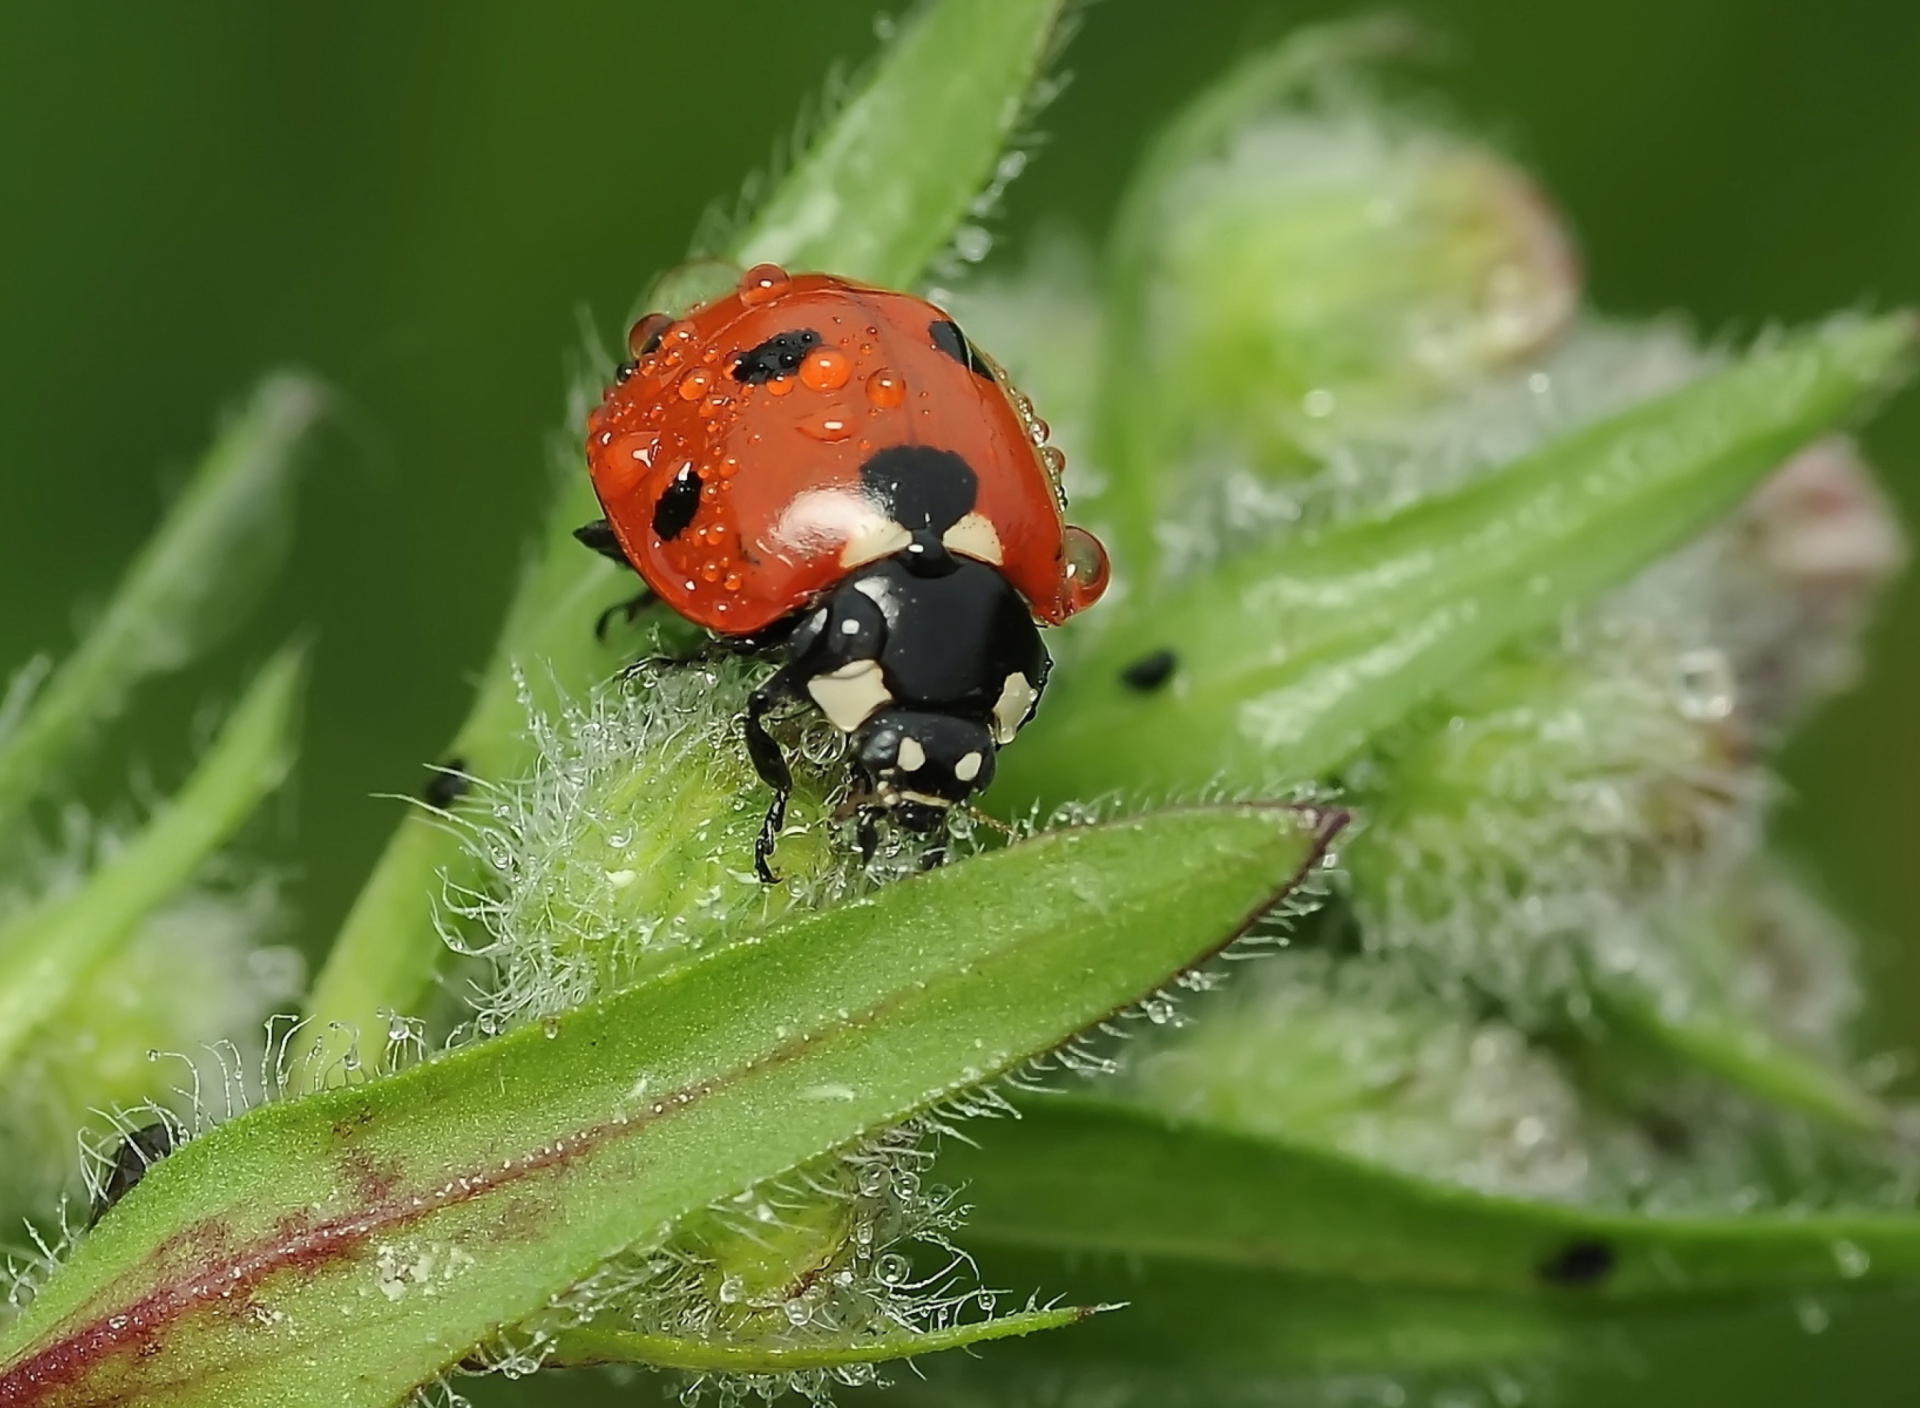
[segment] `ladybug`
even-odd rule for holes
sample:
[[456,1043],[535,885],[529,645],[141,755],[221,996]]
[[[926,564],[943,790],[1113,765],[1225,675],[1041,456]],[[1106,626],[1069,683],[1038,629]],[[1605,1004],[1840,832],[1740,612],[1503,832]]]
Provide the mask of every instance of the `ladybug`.
[[1058,624],[1098,600],[1109,581],[1107,553],[1093,535],[1063,523],[1062,456],[1028,401],[940,308],[919,298],[828,275],[756,265],[728,292],[677,318],[651,313],[631,328],[628,360],[588,422],[588,469],[605,517],[576,531],[583,543],[637,570],[651,594],[730,648],[771,654],[778,667],[750,696],[743,725],[749,757],[773,795],[756,847],[756,871],[765,882],[793,783],[789,765],[765,723],[787,705],[812,706],[847,737],[863,854],[872,855],[879,818],[921,835],[941,829],[951,809],[991,783],[997,753],[1033,714],[1051,664],[1037,627]]

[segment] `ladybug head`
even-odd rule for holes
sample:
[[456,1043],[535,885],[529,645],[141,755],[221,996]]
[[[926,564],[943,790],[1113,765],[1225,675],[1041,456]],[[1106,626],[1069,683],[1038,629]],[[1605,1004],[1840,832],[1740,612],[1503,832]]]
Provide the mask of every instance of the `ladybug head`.
[[952,715],[899,708],[882,709],[860,727],[854,738],[854,765],[872,790],[872,804],[886,811],[895,822],[907,830],[924,833],[938,829],[950,808],[988,785],[994,774],[995,742],[986,725]]

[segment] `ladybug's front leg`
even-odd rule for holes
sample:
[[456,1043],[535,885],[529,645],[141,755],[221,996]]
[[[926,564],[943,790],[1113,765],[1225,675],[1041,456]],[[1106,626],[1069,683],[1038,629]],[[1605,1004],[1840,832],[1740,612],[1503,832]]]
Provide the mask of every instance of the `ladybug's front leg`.
[[794,680],[784,668],[765,680],[749,697],[744,723],[746,749],[759,777],[774,791],[755,846],[755,870],[764,884],[777,882],[770,861],[785,818],[787,803],[793,788],[792,772],[777,741],[765,730],[764,719],[775,707],[799,698]]

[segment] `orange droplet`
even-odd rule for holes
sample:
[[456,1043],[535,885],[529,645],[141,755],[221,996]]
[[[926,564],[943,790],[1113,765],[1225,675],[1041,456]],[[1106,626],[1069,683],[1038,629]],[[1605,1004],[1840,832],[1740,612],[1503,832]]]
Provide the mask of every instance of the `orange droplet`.
[[769,394],[776,397],[785,396],[793,390],[796,383],[791,377],[778,377],[766,383],[766,389]]
[[1064,474],[1067,463],[1067,456],[1056,447],[1046,446],[1040,449],[1039,456],[1050,478],[1058,485]]
[[731,404],[730,398],[726,396],[717,394],[706,397],[698,408],[697,414],[703,418],[711,418]]
[[657,312],[646,315],[634,323],[629,330],[627,344],[630,357],[637,360],[650,355],[657,350],[666,332],[673,324],[674,320],[667,314]]
[[1069,525],[1064,531],[1063,539],[1065,572],[1063,586],[1064,614],[1070,616],[1094,604],[1104,593],[1110,580],[1110,564],[1106,551],[1098,539],[1084,529]]
[[699,400],[707,395],[713,380],[711,372],[701,367],[695,367],[688,370],[681,378],[678,385],[678,392],[681,398],[689,402]]
[[740,467],[738,459],[728,455],[720,463],[718,473],[723,478],[730,478],[737,473]]
[[727,591],[738,591],[742,587],[744,580],[740,573],[735,572],[726,574],[722,584]]
[[820,415],[801,421],[798,427],[802,433],[818,441],[833,443],[848,439],[854,433],[850,417],[844,411],[831,410]]
[[906,381],[899,373],[890,368],[883,367],[875,371],[865,382],[867,397],[871,404],[881,409],[897,408],[904,403],[907,395]]
[[702,580],[711,583],[719,581],[721,576],[721,568],[719,563],[710,560],[702,564],[698,574]]
[[1028,431],[1030,439],[1036,447],[1045,445],[1050,437],[1050,427],[1046,421],[1036,416],[1028,424]]
[[818,347],[809,353],[802,362],[798,371],[799,380],[810,389],[821,392],[837,391],[846,385],[852,374],[852,360],[845,353],[831,347]]
[[776,264],[764,263],[752,267],[745,272],[738,287],[741,301],[749,307],[761,306],[778,298],[789,290],[792,281],[786,271]]

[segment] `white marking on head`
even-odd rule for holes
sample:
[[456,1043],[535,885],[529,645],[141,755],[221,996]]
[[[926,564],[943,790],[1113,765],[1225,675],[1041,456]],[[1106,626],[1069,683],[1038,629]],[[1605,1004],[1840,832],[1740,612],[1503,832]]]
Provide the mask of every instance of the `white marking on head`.
[[877,661],[867,659],[854,661],[834,671],[814,677],[807,682],[807,692],[835,728],[850,734],[876,711],[891,702],[891,696]]
[[900,743],[897,756],[897,765],[900,770],[907,772],[916,771],[926,764],[927,757],[923,747],[915,738],[905,736]]
[[1000,696],[993,709],[993,735],[996,743],[1003,746],[1012,741],[1033,707],[1036,695],[1032,686],[1023,673],[1015,672],[1007,676]]
[[946,531],[942,538],[943,545],[953,552],[998,566],[1004,564],[1004,549],[994,525],[978,512],[969,512]]
[[966,753],[953,767],[953,777],[962,782],[972,782],[979,774],[983,765],[983,755],[977,751]]

